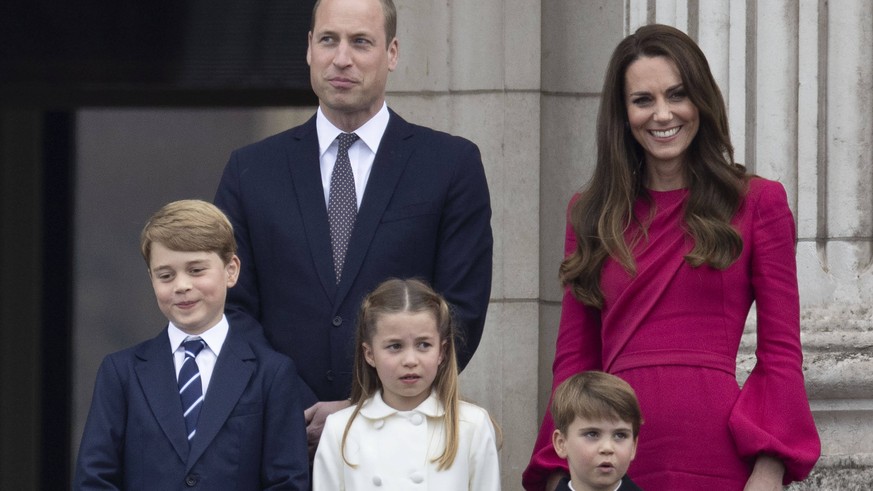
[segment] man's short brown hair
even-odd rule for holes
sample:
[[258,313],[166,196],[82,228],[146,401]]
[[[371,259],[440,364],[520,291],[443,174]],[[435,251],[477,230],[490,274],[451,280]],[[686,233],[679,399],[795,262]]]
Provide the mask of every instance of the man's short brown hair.
[[[384,22],[384,28],[386,36],[386,45],[390,45],[392,40],[396,37],[397,13],[393,0],[379,0],[382,7]],[[322,0],[317,0],[313,7],[310,28],[310,32],[314,31],[316,12]]]

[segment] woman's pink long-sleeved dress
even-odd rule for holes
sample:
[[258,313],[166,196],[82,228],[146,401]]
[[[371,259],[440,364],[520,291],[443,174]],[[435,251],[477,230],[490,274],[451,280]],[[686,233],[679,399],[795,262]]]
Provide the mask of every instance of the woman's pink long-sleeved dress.
[[[776,182],[753,177],[746,196],[732,223],[743,237],[743,250],[738,260],[725,270],[689,266],[683,257],[692,249],[692,240],[683,229],[683,206],[689,192],[685,189],[662,192],[649,191],[657,211],[645,238],[634,249],[637,271],[633,277],[611,258],[604,264],[601,280],[604,302],[602,311],[587,307],[565,291],[553,371],[553,388],[580,370],[601,370],[620,376],[633,387],[639,399],[644,418],[636,457],[627,473],[646,491],[717,490],[742,490],[758,453],[769,454],[780,458],[786,467],[785,483],[805,478],[820,455],[820,444],[804,387],[799,329],[799,304],[796,272],[794,223],[782,185]],[[541,490],[547,475],[567,467],[551,447],[552,419],[547,413],[523,480],[526,490]],[[757,307],[757,364],[741,389],[736,381],[736,355],[752,301]],[[636,216],[645,221],[651,205],[640,199],[635,205]],[[567,227],[565,253],[576,251],[576,241],[571,226]]]

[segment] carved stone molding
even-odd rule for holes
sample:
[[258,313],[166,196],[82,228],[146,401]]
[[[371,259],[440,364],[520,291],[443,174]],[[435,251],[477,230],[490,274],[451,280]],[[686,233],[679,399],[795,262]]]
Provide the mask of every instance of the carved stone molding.
[[[868,306],[842,306],[802,309],[801,336],[804,358],[803,368],[807,393],[822,443],[822,456],[808,479],[790,487],[790,491],[823,490],[867,490],[873,480],[873,416],[873,313]],[[738,357],[738,381],[743,382],[755,363],[755,316],[753,311],[746,328]]]

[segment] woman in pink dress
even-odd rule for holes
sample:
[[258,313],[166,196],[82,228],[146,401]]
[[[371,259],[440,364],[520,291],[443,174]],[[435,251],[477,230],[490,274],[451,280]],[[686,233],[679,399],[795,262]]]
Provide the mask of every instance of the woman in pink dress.
[[[638,395],[645,421],[640,432],[638,450],[628,474],[644,490],[779,490],[783,484],[806,478],[820,455],[820,445],[804,386],[799,330],[799,306],[795,254],[795,225],[782,184],[751,175],[734,161],[724,103],[701,49],[685,34],[669,26],[649,25],[623,40],[612,55],[605,78],[597,129],[597,162],[593,178],[569,205],[564,261],[559,269],[565,292],[553,371],[553,388],[578,371],[602,369],[629,382]],[[567,468],[550,447],[553,422],[547,413],[522,483],[529,490],[551,489]],[[736,381],[736,357],[746,318],[754,301],[757,311],[757,361],[742,389]]]

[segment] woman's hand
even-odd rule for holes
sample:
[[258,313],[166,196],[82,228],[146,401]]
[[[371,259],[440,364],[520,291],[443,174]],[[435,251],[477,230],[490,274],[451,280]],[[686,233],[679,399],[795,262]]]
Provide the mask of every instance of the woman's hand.
[[756,460],[753,471],[743,491],[782,491],[782,482],[785,469],[783,463],[777,458],[768,455],[760,454]]

